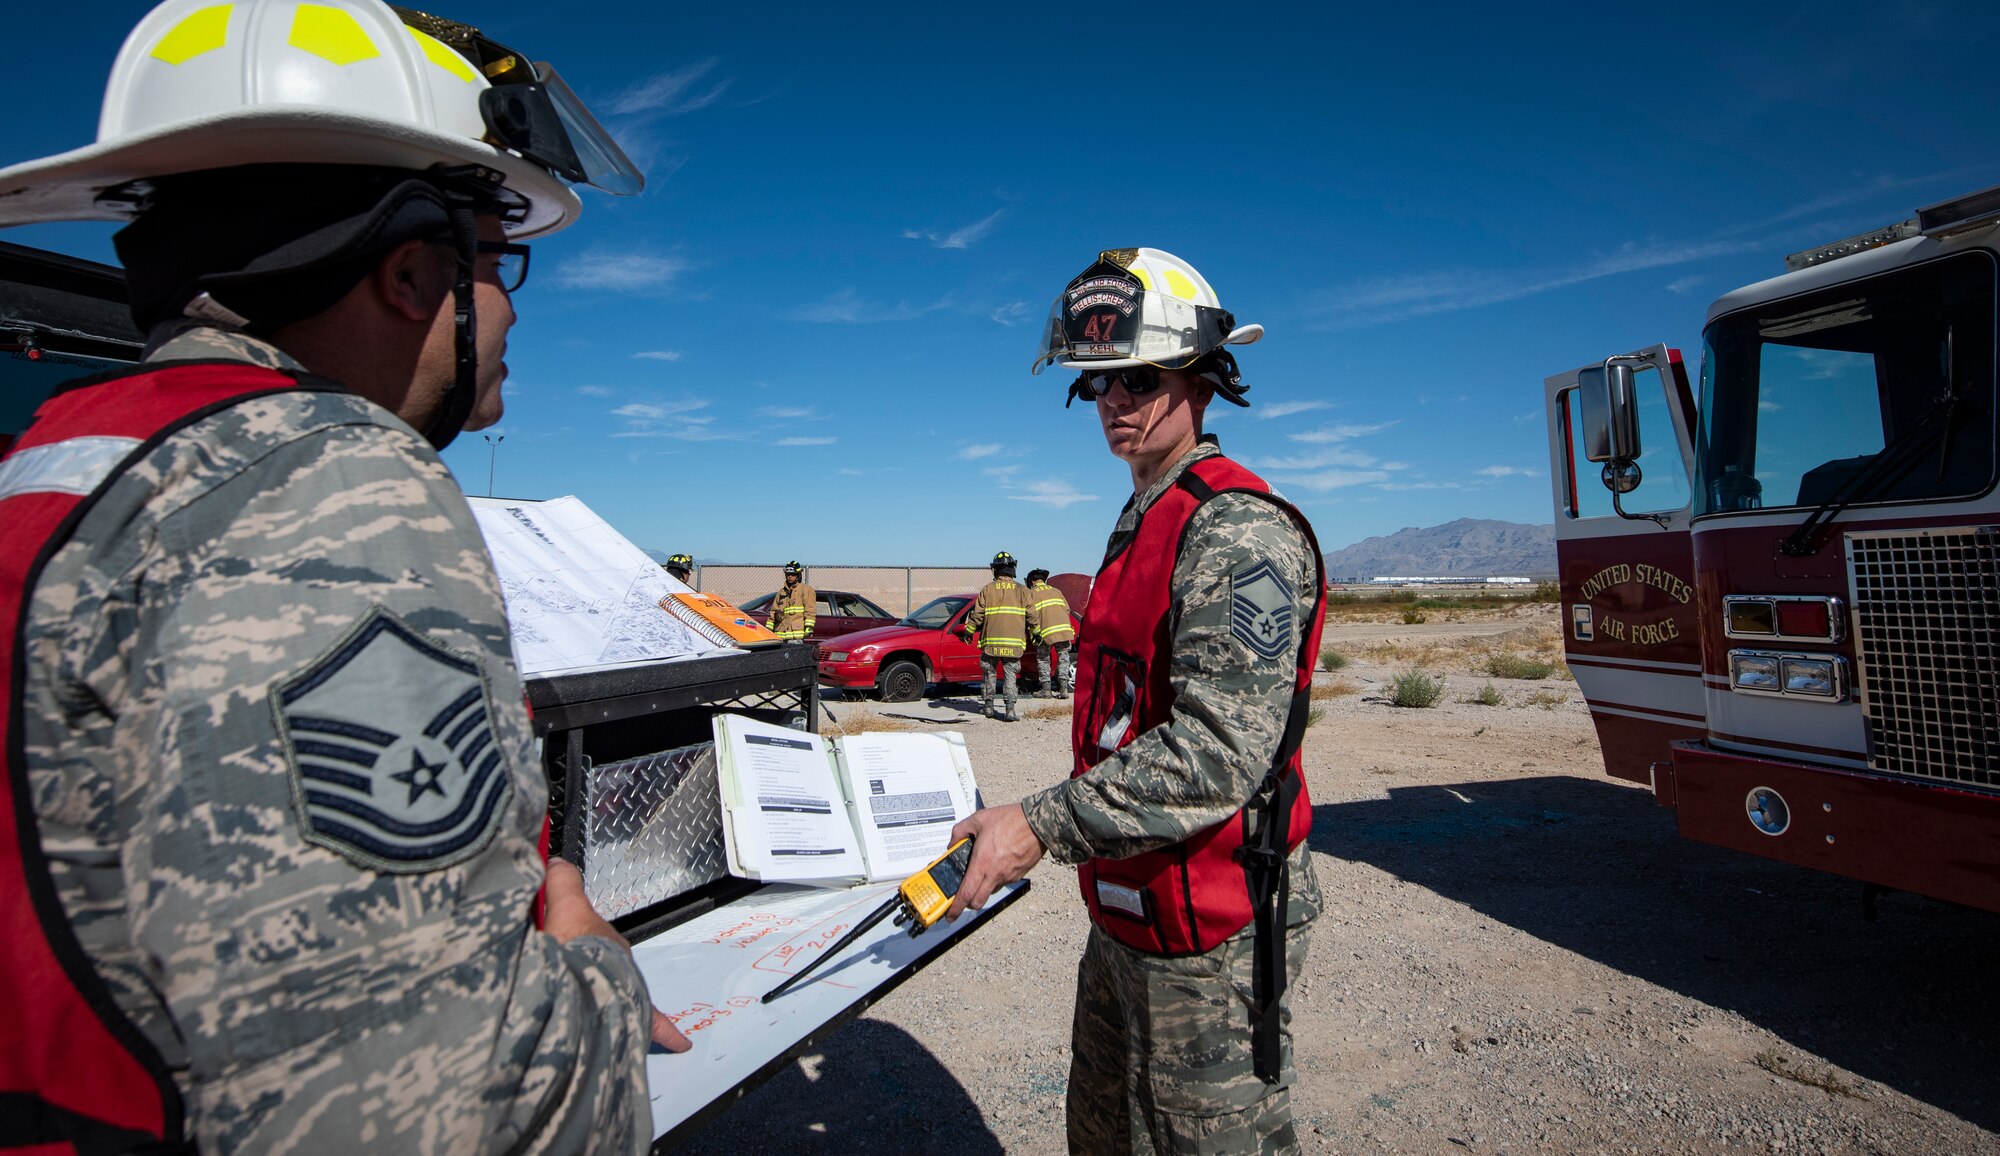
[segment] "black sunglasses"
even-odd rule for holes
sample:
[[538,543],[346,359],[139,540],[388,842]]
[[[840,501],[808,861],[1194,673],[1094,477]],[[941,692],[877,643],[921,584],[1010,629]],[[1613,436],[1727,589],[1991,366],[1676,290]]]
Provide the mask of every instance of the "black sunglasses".
[[[518,291],[525,282],[529,270],[531,247],[525,243],[481,241],[475,242],[475,253],[497,255],[495,266],[500,286],[509,294]],[[448,238],[431,238],[430,243],[456,248],[456,243]]]
[[1085,370],[1072,385],[1072,395],[1088,400],[1100,399],[1107,395],[1116,384],[1122,382],[1127,392],[1136,398],[1157,390],[1161,383],[1160,370],[1151,364],[1107,370]]

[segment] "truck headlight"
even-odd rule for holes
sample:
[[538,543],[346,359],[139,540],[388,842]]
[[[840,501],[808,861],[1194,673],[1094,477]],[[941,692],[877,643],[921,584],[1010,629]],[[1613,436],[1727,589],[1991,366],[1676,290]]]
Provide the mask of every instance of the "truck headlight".
[[1782,662],[1783,687],[1786,694],[1798,694],[1832,698],[1837,692],[1834,662],[1828,659],[1784,658]]
[[1731,654],[1731,683],[1737,689],[1758,691],[1781,692],[1780,673],[1780,661],[1776,656],[1739,653]]

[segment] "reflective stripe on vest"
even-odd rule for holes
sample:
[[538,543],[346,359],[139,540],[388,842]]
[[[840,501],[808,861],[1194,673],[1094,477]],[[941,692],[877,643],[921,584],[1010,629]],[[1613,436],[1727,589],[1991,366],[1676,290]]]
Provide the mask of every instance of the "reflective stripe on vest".
[[[1079,775],[1169,718],[1173,704],[1170,644],[1171,580],[1187,523],[1206,498],[1222,492],[1252,493],[1285,511],[1299,527],[1314,558],[1319,559],[1317,542],[1306,519],[1246,468],[1217,455],[1196,461],[1145,513],[1100,570],[1076,646],[1072,776]],[[1248,807],[1178,843],[1123,860],[1093,858],[1080,867],[1079,878],[1093,920],[1107,935],[1136,950],[1162,956],[1206,953],[1244,929],[1254,914],[1245,868],[1234,854],[1246,841],[1253,818]],[[1300,635],[1293,709],[1297,713],[1311,684],[1325,607],[1322,593]],[[1298,789],[1283,843],[1294,849],[1310,831],[1311,809],[1296,748],[1276,771],[1298,776]]]
[[[21,721],[25,688],[14,681],[24,666],[22,649],[32,592],[46,566],[95,502],[125,470],[177,430],[250,397],[302,388],[292,376],[247,364],[167,364],[86,379],[49,400],[0,465],[0,650],[0,692],[8,706],[0,737],[4,742],[6,776],[0,787],[0,1017],[8,1042],[0,1051],[0,1147],[46,1145],[51,1151],[119,1151],[150,1143],[149,1151],[193,1150],[185,1136],[183,1106],[175,1081],[146,1035],[124,1015],[75,936],[50,875],[32,808]],[[304,388],[338,389],[321,381]]]

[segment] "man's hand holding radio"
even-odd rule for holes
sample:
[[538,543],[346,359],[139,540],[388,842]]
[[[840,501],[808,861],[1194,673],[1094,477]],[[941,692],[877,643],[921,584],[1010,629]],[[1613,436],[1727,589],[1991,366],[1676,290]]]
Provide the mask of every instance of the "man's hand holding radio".
[[975,840],[966,876],[944,918],[954,921],[967,908],[980,909],[994,890],[1025,876],[1043,857],[1045,848],[1028,824],[1018,803],[981,809],[956,825],[950,836],[950,844],[968,836]]

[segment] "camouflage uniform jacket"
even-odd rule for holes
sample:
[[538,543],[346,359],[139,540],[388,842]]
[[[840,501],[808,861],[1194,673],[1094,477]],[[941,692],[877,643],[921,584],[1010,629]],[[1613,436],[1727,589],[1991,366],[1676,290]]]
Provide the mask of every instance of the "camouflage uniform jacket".
[[[1267,773],[1282,737],[1294,691],[1296,640],[1274,659],[1263,659],[1232,632],[1232,577],[1268,561],[1293,580],[1295,630],[1311,622],[1317,571],[1307,541],[1287,515],[1267,501],[1246,495],[1222,494],[1202,505],[1187,525],[1183,545],[1171,578],[1171,683],[1175,697],[1169,721],[1148,731],[1085,773],[1023,798],[1024,817],[1053,860],[1072,865],[1096,856],[1119,860],[1180,841],[1234,814],[1248,802]],[[1207,437],[1144,492],[1133,496],[1118,520],[1111,541],[1134,532],[1141,514],[1169,489],[1191,463],[1221,452],[1213,437]],[[1306,922],[1319,914],[1323,901],[1303,843],[1292,853],[1289,925]]]
[[[173,1069],[202,1152],[644,1152],[652,1131],[644,1065],[650,1012],[642,977],[622,947],[592,936],[561,944],[529,923],[543,871],[536,845],[547,805],[495,573],[462,494],[430,446],[390,412],[352,394],[302,391],[256,397],[184,427],[118,479],[53,558],[32,593],[24,637],[23,731],[34,810],[57,889],[83,947],[119,1002]],[[444,845],[385,825],[332,823],[311,767],[322,763],[388,810],[427,816],[476,765],[484,785]],[[154,338],[149,361],[223,359],[297,371],[279,350],[251,339],[179,323]],[[444,758],[424,758],[406,717],[441,717],[454,707]]]
[[1028,636],[1028,623],[1031,601],[1027,588],[1008,578],[996,578],[981,589],[964,620],[964,628],[977,632],[982,653],[1005,658],[1018,658],[1025,652]]

